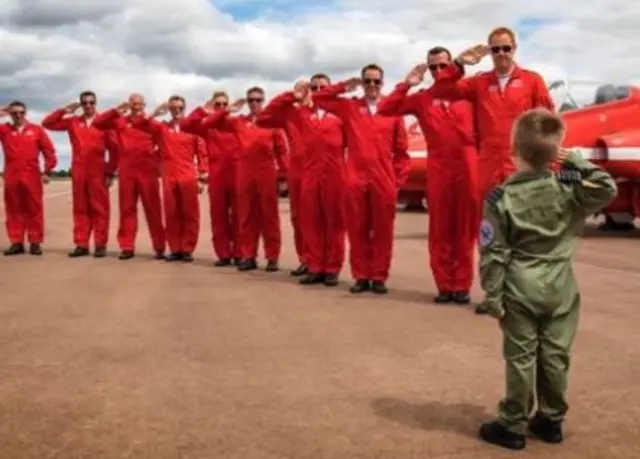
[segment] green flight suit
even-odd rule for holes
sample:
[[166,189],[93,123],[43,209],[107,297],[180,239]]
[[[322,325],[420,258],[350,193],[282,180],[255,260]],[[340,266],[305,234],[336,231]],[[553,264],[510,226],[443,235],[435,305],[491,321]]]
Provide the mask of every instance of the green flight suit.
[[500,402],[498,420],[512,432],[524,434],[536,398],[539,413],[554,421],[561,421],[569,408],[565,397],[570,352],[578,322],[580,297],[571,262],[574,238],[579,236],[587,216],[602,209],[615,197],[617,191],[614,179],[604,170],[584,159],[576,152],[571,152],[559,172],[544,171],[518,172],[487,196],[479,237],[481,282],[486,295],[483,304],[491,315],[499,318],[503,334],[503,352],[506,363],[506,397]]

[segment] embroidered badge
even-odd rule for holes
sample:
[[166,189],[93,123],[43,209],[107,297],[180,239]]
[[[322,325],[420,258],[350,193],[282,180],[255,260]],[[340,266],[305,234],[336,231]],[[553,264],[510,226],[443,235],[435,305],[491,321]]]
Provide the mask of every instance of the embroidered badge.
[[481,223],[479,237],[479,243],[480,247],[485,247],[489,245],[494,240],[495,234],[494,228],[490,221],[483,219]]

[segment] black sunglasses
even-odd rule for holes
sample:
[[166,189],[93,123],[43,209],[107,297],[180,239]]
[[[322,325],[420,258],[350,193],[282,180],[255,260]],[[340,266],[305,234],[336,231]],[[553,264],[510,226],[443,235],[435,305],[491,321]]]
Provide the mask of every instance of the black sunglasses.
[[448,67],[448,64],[442,63],[438,63],[440,64],[430,64],[428,68],[429,68],[430,71],[435,71],[442,70]]
[[316,92],[325,88],[327,86],[319,85],[312,85],[311,84],[310,89],[312,92]]
[[365,85],[369,85],[380,86],[383,80],[379,79],[366,78],[362,81]]
[[508,53],[512,51],[513,47],[509,45],[504,45],[500,46],[492,46],[490,51],[494,54],[498,54],[502,52],[504,53]]
[[223,107],[227,107],[229,105],[228,102],[215,102],[214,105],[214,107],[219,108]]
[[15,110],[10,112],[11,115],[25,115],[26,111],[22,110]]
[[96,105],[96,101],[90,100],[92,101],[83,101],[82,100],[81,105],[86,106],[92,106]]
[[265,100],[262,98],[251,98],[247,99],[249,103],[261,103]]

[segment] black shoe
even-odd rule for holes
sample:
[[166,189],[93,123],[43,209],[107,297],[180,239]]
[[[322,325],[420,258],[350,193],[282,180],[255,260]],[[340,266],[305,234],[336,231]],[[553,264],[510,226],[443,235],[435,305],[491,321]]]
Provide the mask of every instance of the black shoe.
[[40,243],[32,243],[30,244],[29,253],[32,255],[39,256],[43,255],[43,251]]
[[171,262],[180,261],[183,259],[183,254],[178,252],[174,252],[176,253],[171,253],[165,257],[165,259],[167,262]]
[[257,263],[255,259],[246,259],[239,262],[237,266],[238,271],[244,272],[245,271],[249,271],[257,269]]
[[469,304],[470,302],[470,297],[468,292],[464,291],[460,292],[457,292],[453,293],[452,297],[454,302],[458,304]]
[[133,258],[134,258],[135,255],[133,251],[129,250],[125,250],[120,253],[119,258],[121,260],[127,260]]
[[232,261],[231,258],[222,258],[218,260],[214,263],[215,268],[216,267],[225,267],[230,266],[232,265]]
[[309,285],[320,284],[324,282],[326,277],[322,274],[307,273],[309,274],[307,274],[300,278],[299,283],[299,284],[304,285]]
[[526,444],[526,437],[523,435],[517,434],[508,430],[505,426],[496,421],[487,422],[482,425],[479,431],[480,438],[489,443],[513,450],[521,450],[525,448]]
[[74,258],[88,256],[89,254],[89,250],[88,248],[80,247],[76,247],[75,249],[68,253],[69,258]]
[[362,293],[370,290],[370,284],[368,280],[357,280],[350,288],[350,292],[354,294],[358,293]]
[[94,257],[97,258],[102,258],[106,257],[106,248],[104,247],[96,247],[94,253]]
[[277,272],[279,269],[278,262],[273,260],[268,260],[265,270],[267,272]]
[[328,287],[334,287],[338,285],[339,283],[339,276],[336,274],[326,274],[324,280],[324,285]]
[[485,304],[483,303],[481,303],[477,305],[475,309],[475,313],[481,315],[487,315],[489,312]]
[[447,292],[443,291],[444,292],[439,292],[439,294],[434,298],[434,302],[438,304],[446,304],[451,302],[454,300],[453,295],[451,292]]
[[558,421],[552,421],[539,413],[537,413],[530,421],[528,427],[529,430],[532,435],[547,443],[556,444],[562,443],[564,440],[562,428],[562,423]]
[[165,258],[165,256],[164,251],[157,251],[155,254],[154,259],[159,260],[164,260]]
[[185,251],[182,255],[182,261],[188,263],[190,263],[194,261],[194,256],[193,258],[192,253],[186,252]]
[[384,282],[382,281],[373,281],[372,284],[371,289],[374,294],[386,294],[388,293],[388,289]]
[[232,258],[232,263],[234,266],[238,266],[241,262],[241,258],[237,257],[233,257],[235,258]]
[[304,275],[308,273],[308,269],[306,265],[302,264],[290,272],[290,275],[296,277]]
[[11,246],[6,250],[2,253],[6,256],[11,256],[15,255],[24,254],[25,252],[24,244],[11,244]]

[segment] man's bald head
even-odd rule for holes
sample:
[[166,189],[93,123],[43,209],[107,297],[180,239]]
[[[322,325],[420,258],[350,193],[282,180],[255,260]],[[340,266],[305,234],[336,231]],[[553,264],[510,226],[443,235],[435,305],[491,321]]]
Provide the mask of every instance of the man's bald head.
[[140,114],[144,112],[145,106],[145,100],[143,95],[139,93],[134,93],[129,96],[129,102],[132,115]]

